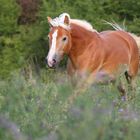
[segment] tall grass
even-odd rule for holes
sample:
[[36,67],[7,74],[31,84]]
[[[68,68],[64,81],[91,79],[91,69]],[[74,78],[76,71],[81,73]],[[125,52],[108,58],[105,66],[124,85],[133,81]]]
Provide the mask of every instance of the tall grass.
[[[23,138],[15,137],[15,133],[13,133],[15,127],[10,126],[16,126],[18,130],[19,135],[23,135],[25,139],[42,140],[79,140],[77,139],[86,140],[110,140],[139,140],[140,134],[139,135],[140,121],[140,100],[139,102],[140,95],[139,78],[137,81],[137,87],[135,93],[135,98],[125,102],[121,101],[119,93],[115,85],[94,85],[89,88],[83,93],[77,96],[67,109],[66,108],[67,103],[70,97],[74,94],[77,89],[72,86],[69,80],[64,72],[56,72],[52,70],[47,71],[43,69],[39,77],[34,74],[34,73],[28,78],[17,72],[13,74],[12,78],[4,81],[0,80],[0,119],[6,120],[7,124],[10,123],[6,128],[4,123],[0,123],[0,140],[8,140],[19,139],[23,140]],[[9,125],[12,123],[13,125]]]

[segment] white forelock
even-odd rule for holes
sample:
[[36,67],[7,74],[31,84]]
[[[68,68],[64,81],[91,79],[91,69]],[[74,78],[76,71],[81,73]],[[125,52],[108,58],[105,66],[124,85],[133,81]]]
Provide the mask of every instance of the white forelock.
[[66,25],[64,22],[65,18],[66,15],[69,19],[70,23],[72,23],[80,26],[90,31],[97,32],[95,29],[93,29],[92,25],[88,22],[84,20],[74,19],[70,19],[70,15],[66,13],[61,14],[60,16],[55,18],[50,21],[51,25],[55,27],[61,26],[62,27],[68,30],[70,29],[70,25]]
[[55,27],[61,26],[62,27],[66,29],[69,29],[70,28],[68,24],[67,26],[64,22],[65,18],[66,15],[69,19],[70,21],[70,17],[69,14],[65,13],[64,13],[62,14],[58,17],[55,18],[50,21],[51,25]]

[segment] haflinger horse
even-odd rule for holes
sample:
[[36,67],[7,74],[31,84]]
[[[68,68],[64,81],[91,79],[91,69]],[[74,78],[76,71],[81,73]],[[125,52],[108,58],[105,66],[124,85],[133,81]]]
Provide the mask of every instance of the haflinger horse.
[[76,19],[71,19],[68,13],[64,13],[59,16],[53,19],[50,17],[48,17],[48,22],[50,26],[50,31],[48,35],[49,39],[49,45],[50,49],[49,50],[47,58],[46,56],[47,63],[50,68],[55,68],[63,58],[64,54],[68,55],[68,60],[67,71],[70,76],[76,75],[74,74],[79,75],[80,78],[85,77],[82,79],[91,79],[89,81],[100,81],[105,75],[111,79],[115,77],[119,73],[125,73],[126,78],[130,84],[135,78],[138,72],[139,58],[139,53],[137,44],[134,38],[128,33],[124,31],[104,31],[100,33],[93,29],[92,25],[85,21]]

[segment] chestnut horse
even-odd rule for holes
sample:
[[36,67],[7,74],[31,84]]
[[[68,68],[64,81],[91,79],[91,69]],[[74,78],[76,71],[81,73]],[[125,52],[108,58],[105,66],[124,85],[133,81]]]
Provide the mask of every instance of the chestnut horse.
[[97,79],[103,78],[101,77],[105,75],[111,77],[115,77],[118,72],[125,73],[127,80],[129,81],[137,75],[138,71],[139,59],[139,55],[138,48],[136,42],[130,34],[124,31],[105,31],[100,33],[93,29],[91,25],[88,22],[80,20],[70,18],[69,14],[64,13],[54,19],[48,17],[48,22],[50,26],[50,31],[48,35],[49,39],[49,45],[50,47],[48,55],[46,58],[48,66],[52,68],[55,68],[63,58],[64,54],[67,54],[69,58],[68,63],[67,70],[70,75],[77,74],[84,77],[90,74],[90,77]]

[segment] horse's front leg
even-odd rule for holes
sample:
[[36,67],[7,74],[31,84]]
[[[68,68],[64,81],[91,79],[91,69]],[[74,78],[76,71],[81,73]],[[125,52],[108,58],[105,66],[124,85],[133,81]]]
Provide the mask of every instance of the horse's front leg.
[[77,82],[76,83],[77,79],[76,81],[77,77],[76,79],[77,75],[76,77],[77,74],[75,73],[77,73],[75,68],[72,63],[70,59],[68,59],[67,66],[67,73],[69,77],[69,81],[70,80],[72,85],[75,86]]

